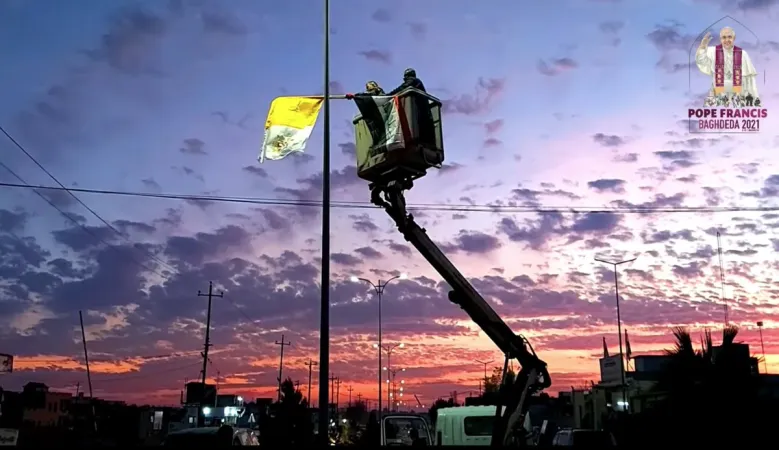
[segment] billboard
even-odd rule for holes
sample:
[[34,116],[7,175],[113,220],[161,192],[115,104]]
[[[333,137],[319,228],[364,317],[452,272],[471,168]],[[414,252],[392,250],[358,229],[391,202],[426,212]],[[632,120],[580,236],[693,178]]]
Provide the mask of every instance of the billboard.
[[693,79],[707,80],[707,91],[703,93],[701,103],[688,108],[686,115],[690,132],[701,133],[755,133],[766,127],[764,121],[769,117],[766,106],[760,96],[759,88],[765,81],[765,72],[761,72],[756,66],[761,63],[753,58],[759,53],[750,54],[747,49],[759,48],[760,40],[749,28],[730,16],[725,16],[704,30],[690,49],[690,79],[691,89]]
[[600,365],[601,383],[611,384],[614,383],[620,384],[622,379],[623,363],[622,359],[619,354],[612,356],[606,357],[599,360]]

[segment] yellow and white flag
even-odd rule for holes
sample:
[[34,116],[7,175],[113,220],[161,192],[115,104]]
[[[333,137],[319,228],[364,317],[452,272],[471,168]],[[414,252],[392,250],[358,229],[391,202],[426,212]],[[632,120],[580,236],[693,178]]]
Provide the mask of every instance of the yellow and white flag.
[[258,161],[262,163],[265,159],[272,160],[280,160],[294,152],[303,152],[314,127],[324,99],[312,97],[278,97],[272,101],[266,122],[264,139]]

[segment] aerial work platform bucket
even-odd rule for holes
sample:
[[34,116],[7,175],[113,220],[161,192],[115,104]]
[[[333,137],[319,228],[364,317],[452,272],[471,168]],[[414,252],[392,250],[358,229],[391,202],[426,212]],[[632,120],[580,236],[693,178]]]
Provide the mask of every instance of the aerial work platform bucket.
[[430,167],[440,168],[444,160],[444,155],[440,100],[424,92],[412,88],[404,91],[395,96],[355,96],[354,100],[361,113],[354,117],[355,140],[358,176],[373,183],[382,183],[403,179],[415,179],[425,175]]

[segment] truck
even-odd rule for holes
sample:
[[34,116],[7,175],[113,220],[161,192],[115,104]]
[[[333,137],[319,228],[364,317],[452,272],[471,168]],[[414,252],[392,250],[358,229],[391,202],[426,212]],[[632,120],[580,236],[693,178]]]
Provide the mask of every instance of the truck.
[[[528,442],[525,428],[530,396],[549,387],[551,382],[546,363],[537,356],[527,339],[513,331],[433,241],[407,210],[405,193],[413,188],[414,181],[424,176],[428,169],[441,167],[444,160],[441,103],[439,99],[417,89],[408,89],[394,96],[376,97],[354,100],[361,113],[354,120],[356,141],[358,176],[368,181],[372,203],[384,209],[405,239],[418,251],[450,286],[449,300],[460,307],[484,332],[504,355],[503,380],[499,389],[499,404],[491,409],[495,413],[489,441],[491,446],[526,446]],[[512,382],[506,376],[511,359],[519,362],[520,370]],[[382,431],[386,433],[385,426],[392,417],[382,419]],[[433,442],[428,429],[427,442]],[[370,121],[362,118],[370,114]]]

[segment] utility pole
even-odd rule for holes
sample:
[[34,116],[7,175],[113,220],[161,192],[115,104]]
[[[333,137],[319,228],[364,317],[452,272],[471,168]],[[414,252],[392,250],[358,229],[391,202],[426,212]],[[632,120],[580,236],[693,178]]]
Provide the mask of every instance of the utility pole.
[[311,397],[312,374],[313,366],[317,365],[317,362],[312,360],[313,359],[309,358],[309,361],[304,363],[309,368],[308,381],[308,404],[309,408],[311,408],[313,403]]
[[768,374],[768,371],[766,358],[762,329],[764,324],[763,321],[759,321],[758,320],[757,325],[759,332],[761,344],[762,353],[764,362],[764,366],[765,374]]
[[200,291],[198,291],[198,297],[208,297],[207,316],[205,336],[204,350],[202,354],[203,358],[203,364],[201,376],[201,382],[203,385],[203,395],[205,395],[206,389],[206,383],[208,359],[208,353],[211,345],[210,338],[210,329],[211,321],[212,301],[213,297],[223,297],[223,293],[213,294],[213,283],[209,281],[209,289],[207,294]]
[[336,386],[335,403],[336,413],[336,415],[339,407],[340,395],[340,386],[342,382],[338,377],[335,382]]
[[348,401],[348,406],[351,407],[352,405],[352,397],[353,387],[350,385],[347,390],[349,394]]
[[92,388],[90,367],[89,363],[87,347],[82,311],[79,311],[80,324],[85,361],[89,392],[90,398],[94,397],[93,396],[93,392]]
[[89,363],[87,346],[85,334],[85,328],[84,328],[82,311],[79,309],[79,314],[80,324],[82,339],[85,361],[88,383],[90,402],[90,409],[93,422],[93,426],[95,433],[97,430],[97,421],[94,408],[93,397],[93,392],[92,388],[90,367]]
[[[331,401],[330,405],[327,405],[328,411],[331,405],[334,404],[335,394],[335,382],[337,378],[332,372],[329,378],[330,384],[330,397]],[[321,404],[320,406],[320,410],[322,408]]]
[[358,404],[362,403],[362,395],[363,394],[359,393],[357,395],[357,402]]
[[301,381],[297,380],[295,382],[295,387],[296,391],[299,391],[300,389],[300,382]]
[[630,412],[629,402],[627,396],[627,390],[625,376],[625,368],[624,364],[625,360],[623,352],[623,342],[621,326],[620,304],[618,278],[617,266],[635,261],[637,258],[615,262],[613,262],[606,260],[595,258],[595,261],[611,265],[613,266],[614,274],[617,319],[619,343],[621,380],[623,392],[623,397],[624,407],[626,411]]
[[77,382],[76,385],[76,397],[78,397],[80,393],[80,382]]
[[283,372],[284,347],[291,345],[291,342],[285,342],[285,337],[283,333],[282,335],[281,341],[276,341],[275,344],[280,346],[280,359],[278,381],[278,388],[277,401],[281,401],[281,388]]

